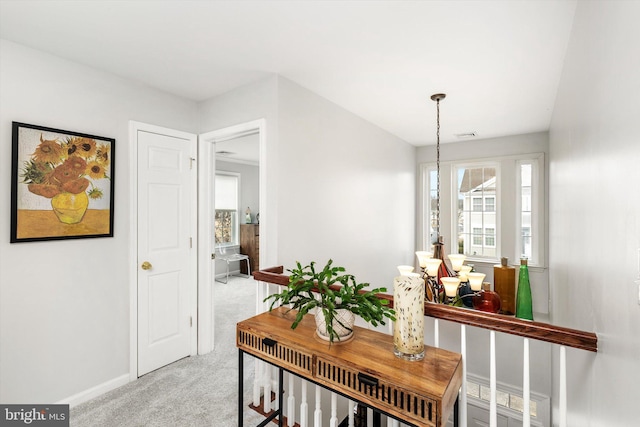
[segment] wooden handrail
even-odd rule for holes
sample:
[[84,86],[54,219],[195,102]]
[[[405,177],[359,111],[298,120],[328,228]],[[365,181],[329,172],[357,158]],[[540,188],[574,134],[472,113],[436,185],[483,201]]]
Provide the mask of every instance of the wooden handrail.
[[[541,322],[530,321],[504,315],[490,313],[464,308],[425,302],[424,311],[426,316],[481,328],[543,341],[589,351],[597,352],[597,337],[595,333],[557,326]],[[283,274],[284,270],[282,266],[257,271],[253,273],[255,280],[285,286],[289,285],[289,276]],[[378,297],[391,301],[389,305],[393,306],[393,295],[379,294]]]

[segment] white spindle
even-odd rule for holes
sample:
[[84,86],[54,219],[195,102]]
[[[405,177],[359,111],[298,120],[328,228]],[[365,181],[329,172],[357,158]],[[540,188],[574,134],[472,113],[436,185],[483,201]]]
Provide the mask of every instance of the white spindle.
[[338,427],[337,406],[337,395],[334,391],[331,394],[331,412],[330,423],[330,427]]
[[314,427],[322,427],[322,421],[321,398],[321,387],[318,385],[316,385],[315,392],[315,399],[314,422]]
[[529,339],[524,337],[524,343],[523,372],[523,405],[524,403],[523,412],[523,427],[530,427],[530,377],[529,346]]
[[461,343],[462,367],[462,382],[460,394],[459,407],[459,427],[467,427],[467,367],[466,344],[466,329],[465,325],[460,325]]
[[254,364],[254,368],[255,372],[253,384],[253,406],[259,407],[260,403],[260,395],[262,376],[263,363],[259,360],[255,360]]
[[560,374],[559,397],[559,415],[560,427],[567,427],[567,391],[566,374],[567,376],[566,367],[566,350],[565,346],[560,346],[560,369],[559,376]]
[[279,393],[280,393],[279,384],[278,380],[275,378],[278,378],[278,368],[274,366],[271,367],[272,374],[270,375],[271,383],[271,388],[272,390],[276,390],[278,392],[274,395],[275,399],[274,398],[272,407],[273,405],[274,410],[278,410],[280,409],[279,404],[280,404]]
[[490,427],[497,427],[497,396],[496,373],[496,363],[495,340],[495,331],[490,331]]
[[270,366],[265,366],[263,380],[264,393],[263,396],[263,409],[265,413],[269,413],[272,409],[271,394],[272,390],[271,377],[271,370]]
[[354,427],[354,417],[355,405],[354,401],[350,400],[348,402],[348,427]]
[[300,427],[308,427],[308,413],[307,390],[307,381],[302,380],[301,387],[301,393],[300,416]]
[[389,417],[387,420],[387,426],[390,427],[399,427],[399,421],[396,420]]
[[288,393],[289,393],[287,401],[287,426],[290,427],[294,426],[295,422],[295,405],[294,382],[294,375],[290,374],[288,376]]
[[434,347],[438,348],[439,346],[439,319],[434,319]]

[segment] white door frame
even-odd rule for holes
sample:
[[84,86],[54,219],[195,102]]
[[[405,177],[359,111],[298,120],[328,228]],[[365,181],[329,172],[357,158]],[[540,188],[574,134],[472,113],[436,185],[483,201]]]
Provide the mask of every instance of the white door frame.
[[[268,217],[266,194],[267,183],[266,152],[266,122],[264,118],[244,123],[201,134],[198,139],[199,166],[198,173],[198,213],[199,235],[203,236],[198,242],[198,290],[199,294],[198,307],[199,327],[198,340],[198,353],[202,354],[212,351],[214,347],[214,328],[213,297],[212,286],[214,282],[215,267],[210,255],[215,252],[214,240],[205,236],[213,236],[213,227],[211,219],[214,214],[213,184],[215,171],[215,142],[230,139],[252,131],[258,131],[259,135],[260,164],[259,201],[260,222],[264,223]],[[259,239],[260,248],[266,248],[266,242],[268,231],[265,227],[261,227]],[[266,251],[261,250],[259,264],[264,265]]]
[[[197,168],[197,141],[194,134],[134,121],[130,121],[129,125],[130,191],[130,203],[129,220],[130,226],[129,247],[130,267],[129,271],[130,295],[130,363],[129,380],[134,382],[138,377],[138,288],[137,241],[138,237],[137,216],[138,206],[137,173],[138,151],[137,136],[138,131],[143,131],[174,136],[194,140],[191,149],[191,157],[195,160],[192,165]],[[193,251],[190,261],[191,277],[193,278],[190,291],[191,297],[190,306],[195,323],[192,329],[190,352],[191,356],[197,354],[200,331],[197,322],[198,292],[197,294],[198,284],[196,279],[197,263],[197,251]],[[191,202],[191,236],[193,236],[193,246],[198,248],[197,207],[197,201],[196,193],[194,190]],[[198,173],[192,173],[191,182],[192,188],[197,188]]]

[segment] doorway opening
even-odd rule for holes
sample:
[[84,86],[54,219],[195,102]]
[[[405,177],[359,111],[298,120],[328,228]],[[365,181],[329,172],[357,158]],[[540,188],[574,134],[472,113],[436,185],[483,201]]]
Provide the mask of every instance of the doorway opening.
[[[229,266],[232,273],[250,265],[253,272],[264,263],[265,251],[259,251],[260,247],[264,248],[268,232],[265,227],[260,230],[260,223],[264,223],[267,217],[266,202],[266,147],[265,120],[261,119],[217,130],[200,135],[198,144],[199,166],[198,221],[199,225],[198,270],[199,293],[198,312],[199,324],[203,329],[198,341],[198,353],[202,354],[213,350],[215,343],[214,293],[215,277],[221,273],[226,274],[226,264],[215,260],[221,249],[233,253],[250,252],[250,263],[237,262]],[[224,175],[239,174],[240,178],[236,213],[231,209],[220,209],[216,205],[216,174]],[[230,212],[217,212],[220,219],[227,219],[226,230],[216,229],[216,209]],[[248,250],[247,242],[243,247],[240,241],[253,233],[253,251]],[[216,270],[216,261],[219,268],[222,272]],[[226,208],[233,208],[233,206],[220,206]],[[240,271],[245,274],[251,271]],[[219,235],[216,240],[216,230]]]

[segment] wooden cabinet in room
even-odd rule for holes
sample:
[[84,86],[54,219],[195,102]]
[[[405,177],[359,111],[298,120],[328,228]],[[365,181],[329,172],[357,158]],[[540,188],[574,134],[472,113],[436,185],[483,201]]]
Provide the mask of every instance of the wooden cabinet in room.
[[254,271],[259,270],[259,224],[240,224],[240,252],[249,256],[251,271],[247,271],[246,263],[241,263],[240,269],[242,274],[250,274]]

